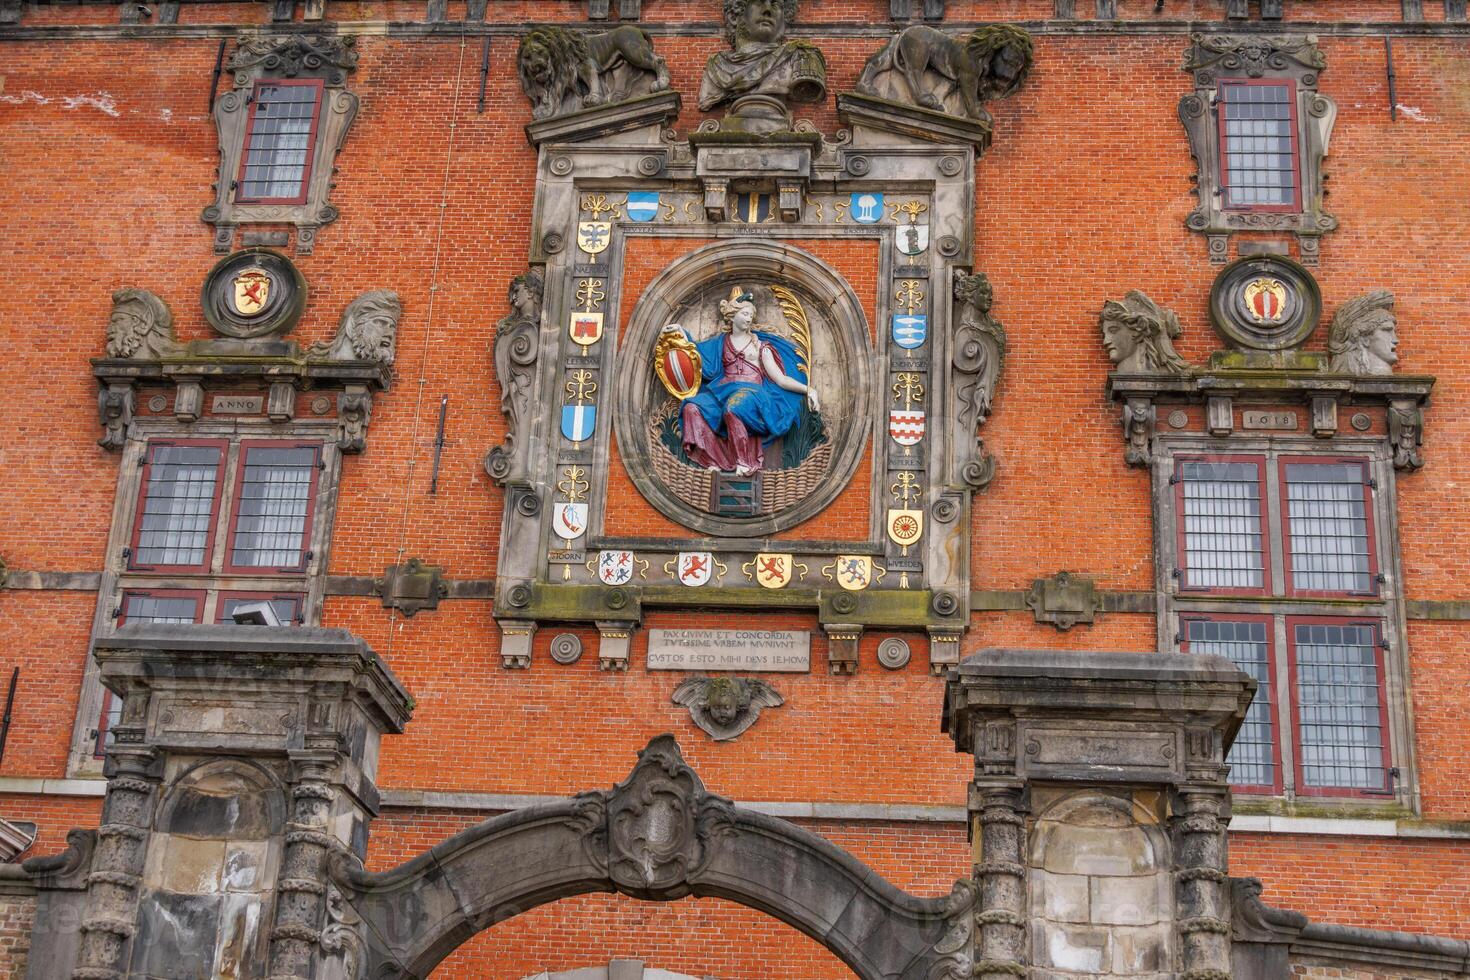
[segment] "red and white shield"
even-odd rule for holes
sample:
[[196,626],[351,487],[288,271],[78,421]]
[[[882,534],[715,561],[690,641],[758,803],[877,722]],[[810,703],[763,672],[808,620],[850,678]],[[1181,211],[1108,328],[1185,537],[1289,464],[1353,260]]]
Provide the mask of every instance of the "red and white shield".
[[1251,282],[1244,288],[1244,298],[1249,316],[1258,323],[1273,324],[1281,320],[1285,310],[1287,295],[1286,287],[1277,279],[1262,277]]
[[711,578],[714,563],[712,553],[706,552],[695,553],[680,553],[678,557],[677,570],[677,577],[681,584],[692,587],[704,586]]
[[903,446],[912,446],[921,441],[925,432],[925,412],[910,410],[890,410],[889,433],[895,442]]

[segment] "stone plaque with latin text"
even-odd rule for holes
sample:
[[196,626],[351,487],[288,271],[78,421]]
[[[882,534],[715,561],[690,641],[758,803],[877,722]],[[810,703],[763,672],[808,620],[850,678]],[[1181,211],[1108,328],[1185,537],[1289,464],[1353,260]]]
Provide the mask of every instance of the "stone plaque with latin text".
[[648,669],[655,670],[783,672],[807,672],[810,668],[810,634],[804,631],[690,629],[651,629],[648,635]]

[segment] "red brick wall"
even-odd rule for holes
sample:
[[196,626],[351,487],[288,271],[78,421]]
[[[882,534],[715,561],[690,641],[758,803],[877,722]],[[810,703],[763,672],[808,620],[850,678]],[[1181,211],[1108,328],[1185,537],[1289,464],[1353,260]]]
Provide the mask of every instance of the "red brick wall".
[[[1020,95],[993,105],[998,139],[977,170],[977,267],[989,273],[1012,346],[986,439],[1001,473],[974,505],[974,587],[1013,590],[1062,568],[1094,575],[1105,589],[1153,588],[1148,476],[1125,467],[1115,409],[1102,397],[1107,364],[1096,334],[1101,302],[1138,287],[1181,315],[1183,356],[1199,362],[1217,345],[1204,311],[1212,277],[1201,238],[1184,231],[1193,168],[1174,106],[1188,88],[1182,35],[1038,36],[1035,71]],[[445,565],[454,579],[494,576],[502,499],[479,462],[504,435],[489,349],[509,278],[525,269],[535,156],[521,134],[530,112],[512,71],[516,39],[494,38],[484,114],[477,114],[479,39],[364,37],[351,83],[363,109],[340,157],[335,199],[343,218],[320,233],[316,254],[298,259],[312,292],[295,340],[329,337],[345,304],[365,288],[396,288],[404,299],[396,387],[376,401],[367,454],[346,460],[330,572],[368,576],[411,554]],[[218,39],[146,37],[0,42],[0,214],[4,214],[0,453],[6,475],[0,553],[12,569],[97,571],[111,514],[118,456],[100,451],[88,359],[101,353],[111,290],[127,284],[152,289],[170,301],[183,339],[206,336],[196,292],[215,256],[198,211],[210,201],[217,145],[204,108]],[[788,702],[730,745],[707,742],[668,698],[676,678],[644,671],[640,636],[627,675],[597,672],[594,636],[580,631],[588,656],[570,669],[550,664],[543,630],[531,672],[503,672],[488,603],[455,601],[405,621],[368,599],[330,599],[325,622],[356,630],[382,651],[419,702],[408,732],[383,744],[383,787],[557,794],[613,784],[650,734],[674,730],[712,790],[745,799],[961,804],[968,767],[937,728],[942,684],[926,676],[923,637],[907,670],[884,672],[865,637],[857,677],[824,675],[825,639],[813,637],[814,673],[777,681]],[[1382,38],[1323,35],[1322,87],[1341,107],[1326,170],[1340,230],[1325,238],[1319,278],[1328,309],[1380,285],[1397,292],[1403,372],[1438,374],[1421,472],[1398,480],[1406,596],[1412,599],[1466,598],[1470,468],[1470,375],[1461,334],[1470,317],[1466,134],[1470,129],[1470,38],[1403,37],[1394,42],[1400,120],[1387,117]],[[754,915],[711,901],[657,907],[591,896],[533,913],[474,940],[443,975],[513,977],[642,953],[656,966],[724,977],[826,978],[845,975],[816,944]],[[1468,843],[1237,834],[1234,869],[1267,879],[1267,899],[1325,920],[1463,935]],[[2,776],[62,777],[95,599],[84,593],[0,591],[0,667],[23,667]],[[1416,622],[1409,632],[1417,752],[1426,818],[1467,821],[1470,624]],[[894,825],[812,824],[908,886],[938,894],[966,865],[962,831]],[[965,651],[988,645],[1153,649],[1153,617],[1121,614],[1059,634],[1018,612],[977,614]],[[97,822],[97,800],[0,797],[2,815],[42,823],[36,854],[61,848],[66,827]],[[393,864],[451,832],[460,817],[389,813],[374,832],[373,863]],[[685,99],[681,131],[701,121],[692,96],[705,58],[723,43],[710,33],[657,42]],[[1399,0],[1288,4],[1292,20],[1398,20]],[[882,23],[887,0],[806,0],[801,19],[810,24]],[[951,0],[949,19],[1046,19],[1053,0]],[[831,93],[848,90],[877,39],[814,38],[829,55]],[[497,23],[581,19],[581,3],[520,0],[490,4]],[[716,0],[644,0],[646,22],[712,24]],[[263,5],[184,4],[184,24],[261,24]],[[28,7],[27,26],[113,22],[115,6]],[[422,19],[422,3],[330,3],[334,19]],[[451,398],[438,494],[427,495],[439,395]],[[1166,18],[1220,19],[1219,0],[1170,0]],[[726,616],[659,613],[645,625],[727,624]],[[831,101],[803,114],[829,133],[838,125]],[[1153,20],[1151,1],[1122,0],[1124,20]],[[811,628],[812,618],[760,616],[762,625]]]
[[0,895],[0,980],[21,980],[25,977],[30,946],[30,935],[35,913],[35,897],[16,895]]

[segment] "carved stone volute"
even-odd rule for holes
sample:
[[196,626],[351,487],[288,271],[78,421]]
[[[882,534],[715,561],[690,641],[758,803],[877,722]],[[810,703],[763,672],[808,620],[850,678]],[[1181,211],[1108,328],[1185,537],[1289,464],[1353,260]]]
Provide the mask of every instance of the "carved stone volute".
[[524,482],[526,474],[528,433],[535,377],[535,365],[540,352],[540,332],[544,284],[541,272],[534,269],[512,280],[507,298],[512,312],[497,323],[494,351],[495,370],[500,389],[501,410],[508,422],[505,441],[490,451],[485,461],[486,472],[502,486]]
[[954,416],[956,420],[956,473],[960,480],[975,489],[984,488],[994,476],[995,461],[986,451],[977,433],[989,413],[1004,364],[1007,339],[1003,325],[992,316],[993,290],[984,273],[956,273],[954,280],[954,338],[952,359],[954,386]]

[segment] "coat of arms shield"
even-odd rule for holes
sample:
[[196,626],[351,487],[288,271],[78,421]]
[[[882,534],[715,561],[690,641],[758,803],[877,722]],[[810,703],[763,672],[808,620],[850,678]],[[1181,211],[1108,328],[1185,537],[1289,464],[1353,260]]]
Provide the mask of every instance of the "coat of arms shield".
[[588,505],[584,503],[563,503],[555,504],[553,516],[553,525],[556,535],[568,541],[575,540],[583,535],[587,529]]
[[612,223],[603,221],[584,221],[579,223],[577,233],[578,246],[585,252],[590,255],[598,254],[604,251],[610,243]]
[[631,550],[604,550],[599,552],[597,563],[597,574],[602,583],[613,586],[625,584],[631,580],[634,568],[634,556]]
[[255,316],[265,309],[271,294],[271,278],[266,271],[258,267],[244,269],[233,278],[232,304],[236,313],[242,316]]

